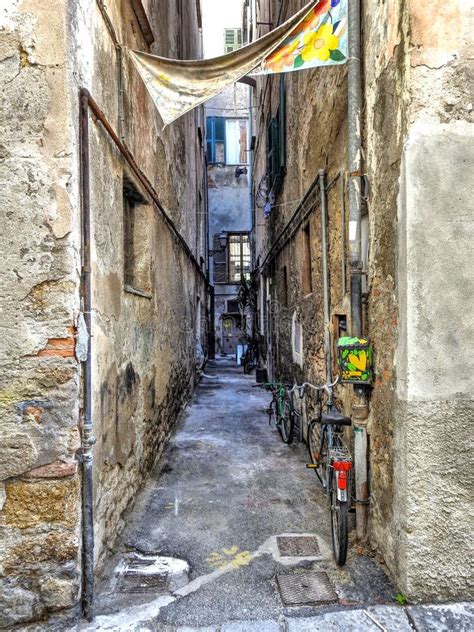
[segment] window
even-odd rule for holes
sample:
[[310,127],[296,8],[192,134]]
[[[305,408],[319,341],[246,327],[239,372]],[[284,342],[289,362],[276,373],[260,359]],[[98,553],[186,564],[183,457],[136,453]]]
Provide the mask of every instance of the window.
[[286,133],[286,117],[285,106],[286,98],[284,77],[280,75],[280,97],[279,106],[275,117],[271,119],[267,129],[267,171],[270,189],[275,195],[281,186],[285,172]]
[[224,49],[226,54],[231,52],[241,47],[242,45],[242,28],[226,28],[224,31]]
[[247,119],[228,118],[215,116],[211,116],[207,118],[207,153],[209,163],[223,163],[232,165],[237,164],[247,164]]
[[238,301],[236,300],[228,300],[227,303],[227,312],[229,313],[233,313],[240,314],[240,306]]
[[124,290],[151,297],[151,232],[150,228],[151,210],[145,199],[139,192],[131,180],[124,178],[123,183],[123,207],[124,229]]
[[230,234],[228,242],[229,256],[229,283],[240,282],[242,276],[246,279],[250,279],[250,272],[251,260],[249,238],[248,234]]
[[303,291],[306,296],[311,293],[313,288],[312,285],[312,268],[311,245],[311,237],[310,224],[308,223],[303,230]]

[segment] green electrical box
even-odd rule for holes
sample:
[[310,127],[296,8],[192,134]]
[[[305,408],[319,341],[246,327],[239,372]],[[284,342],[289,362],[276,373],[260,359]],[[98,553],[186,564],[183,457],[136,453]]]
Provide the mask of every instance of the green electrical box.
[[371,384],[373,377],[373,368],[372,364],[373,360],[371,344],[368,339],[355,337],[340,337],[337,344],[338,362],[342,383],[365,384]]

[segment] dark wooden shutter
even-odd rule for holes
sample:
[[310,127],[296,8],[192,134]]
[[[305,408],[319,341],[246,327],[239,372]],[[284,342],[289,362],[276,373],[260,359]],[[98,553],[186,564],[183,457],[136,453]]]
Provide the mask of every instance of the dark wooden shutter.
[[227,283],[227,248],[222,248],[219,239],[219,235],[214,235],[213,239],[214,265],[214,283]]

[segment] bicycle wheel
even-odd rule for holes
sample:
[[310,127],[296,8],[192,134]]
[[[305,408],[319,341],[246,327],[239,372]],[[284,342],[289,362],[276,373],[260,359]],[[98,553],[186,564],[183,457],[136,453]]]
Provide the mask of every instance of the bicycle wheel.
[[328,441],[326,428],[320,424],[316,419],[310,423],[308,430],[308,447],[312,463],[317,466],[315,472],[319,479],[322,486],[325,491],[327,490],[327,469],[328,447]]
[[282,414],[280,418],[279,427],[282,439],[286,444],[291,444],[293,440],[294,416],[293,407],[291,399],[289,395],[285,394],[282,405]]
[[343,566],[346,562],[348,546],[348,521],[349,503],[346,501],[340,501],[337,497],[337,488],[336,477],[333,473],[330,478],[331,525],[333,553],[337,566]]

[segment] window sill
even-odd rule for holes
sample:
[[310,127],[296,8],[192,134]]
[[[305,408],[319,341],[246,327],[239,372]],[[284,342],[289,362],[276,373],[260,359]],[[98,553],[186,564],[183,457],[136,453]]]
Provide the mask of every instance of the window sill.
[[125,283],[124,288],[124,292],[132,294],[151,300],[153,296],[150,292],[147,292],[136,288]]

